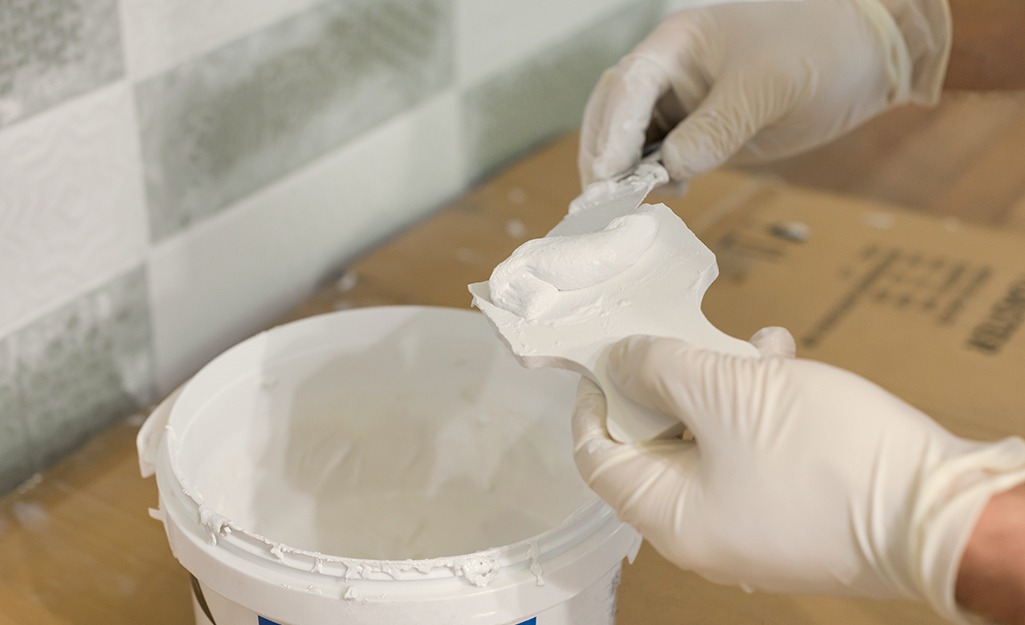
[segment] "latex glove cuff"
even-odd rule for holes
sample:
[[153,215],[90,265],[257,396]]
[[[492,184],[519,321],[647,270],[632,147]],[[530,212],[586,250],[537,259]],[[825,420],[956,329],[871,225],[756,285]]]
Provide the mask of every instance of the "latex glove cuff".
[[967,624],[980,622],[956,603],[954,592],[962,556],[981,513],[993,495],[1008,490],[1025,481],[1025,441],[1015,436],[995,443],[981,444],[973,451],[950,459],[936,467],[921,484],[913,499],[914,505],[911,511],[907,565],[911,583],[916,587],[911,595],[924,597],[934,610],[953,622]]
[[942,89],[952,46],[952,21],[948,0],[857,0],[863,2],[879,3],[884,6],[901,35],[910,65],[910,84],[909,101],[922,106],[933,106],[938,103]]

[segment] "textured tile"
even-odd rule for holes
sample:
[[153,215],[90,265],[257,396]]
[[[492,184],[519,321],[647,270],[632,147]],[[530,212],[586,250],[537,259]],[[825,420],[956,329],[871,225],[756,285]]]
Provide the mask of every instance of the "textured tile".
[[124,74],[116,0],[4,0],[0,5],[0,128],[112,81]]
[[147,246],[146,215],[136,127],[130,89],[121,82],[53,109],[0,132],[0,337],[69,297],[105,281],[141,261]]
[[32,473],[32,466],[24,420],[15,378],[15,365],[9,341],[0,339],[0,495],[10,491],[29,477]]
[[353,256],[455,196],[465,186],[464,160],[461,153],[459,97],[451,91],[400,115],[335,152],[250,197],[202,224],[157,246],[150,258],[150,280],[159,391],[169,390],[223,350],[280,317]]
[[590,92],[603,70],[616,62],[651,31],[662,14],[662,2],[645,1],[619,11],[559,44],[538,52],[535,56],[472,88],[465,95],[468,152],[473,174],[478,177],[492,171],[509,160],[559,133],[578,127]]
[[34,469],[46,468],[90,436],[154,398],[152,344],[145,272],[142,267],[137,267],[33,322],[7,338],[17,370],[15,375],[21,399],[19,410],[27,427]]
[[238,199],[326,153],[361,132],[439,91],[451,81],[451,11],[447,0],[330,1],[139,84],[137,88],[152,236],[157,242],[218,211]]
[[122,30],[128,76],[133,79],[147,78],[199,55],[307,9],[321,0],[203,0],[121,0]]
[[558,2],[547,0],[458,0],[455,10],[456,60],[456,74],[459,84],[470,85],[490,76],[508,65],[528,58],[533,54],[562,40],[568,35],[575,33],[616,9],[630,4],[631,0],[562,0]]

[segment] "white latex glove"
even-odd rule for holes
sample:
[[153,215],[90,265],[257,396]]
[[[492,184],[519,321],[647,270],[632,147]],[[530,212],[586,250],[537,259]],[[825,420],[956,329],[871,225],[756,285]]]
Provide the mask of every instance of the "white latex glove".
[[673,13],[637,48],[601,77],[586,107],[580,139],[579,166],[583,185],[624,171],[639,159],[650,123],[658,135],[666,134],[662,156],[672,180],[681,181],[711,170],[735,155],[738,162],[755,162],[784,157],[813,148],[843,134],[887,108],[910,101],[931,105],[938,100],[950,50],[951,24],[947,0],[786,0],[782,1],[729,3]]
[[773,592],[834,594],[924,599],[950,620],[965,619],[955,603],[954,589],[961,556],[976,520],[990,497],[1025,480],[1025,440],[1015,437],[991,445],[957,438],[921,412],[861,377],[822,363],[785,357],[793,348],[778,330],[756,334],[763,358],[748,359],[695,348],[680,340],[633,337],[616,344],[610,356],[610,372],[620,388],[637,402],[681,419],[695,436],[692,442],[676,439],[624,444],[611,440],[604,426],[604,395],[591,381],[581,380],[573,425],[576,464],[586,482],[667,559],[714,582]]

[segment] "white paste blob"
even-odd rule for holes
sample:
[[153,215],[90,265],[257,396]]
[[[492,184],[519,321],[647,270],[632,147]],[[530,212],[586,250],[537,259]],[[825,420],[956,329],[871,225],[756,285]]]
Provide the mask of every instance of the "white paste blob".
[[491,299],[493,303],[525,319],[535,319],[553,305],[560,291],[575,291],[600,284],[631,267],[641,258],[655,240],[659,227],[658,217],[651,210],[624,215],[614,219],[602,231],[570,236],[552,236],[528,241],[515,250],[509,258],[495,268],[489,281]]

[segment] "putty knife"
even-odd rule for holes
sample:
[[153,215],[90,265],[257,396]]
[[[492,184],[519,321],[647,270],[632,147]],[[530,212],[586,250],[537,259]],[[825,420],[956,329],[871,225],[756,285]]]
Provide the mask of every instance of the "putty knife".
[[527,368],[564,368],[588,377],[602,388],[608,404],[607,428],[614,439],[625,442],[679,435],[684,428],[678,419],[647,409],[624,397],[607,376],[606,364],[611,347],[622,338],[637,334],[680,338],[698,346],[738,355],[757,357],[759,352],[749,343],[726,335],[707,321],[700,309],[703,294],[718,275],[714,254],[689,230],[682,220],[663,204],[640,206],[650,190],[670,179],[656,151],[641,161],[637,166],[612,180],[593,183],[571,204],[569,213],[546,237],[563,237],[603,231],[612,220],[639,210],[650,211],[658,218],[658,231],[653,243],[634,265],[602,283],[576,290],[558,291],[558,314],[543,314],[528,320],[493,303],[488,282],[469,285],[474,305],[483,312],[520,363]]

